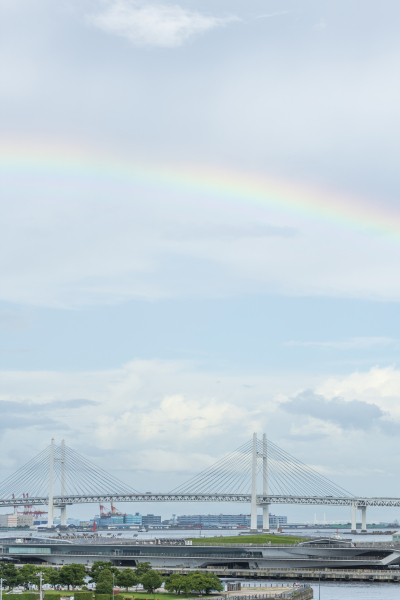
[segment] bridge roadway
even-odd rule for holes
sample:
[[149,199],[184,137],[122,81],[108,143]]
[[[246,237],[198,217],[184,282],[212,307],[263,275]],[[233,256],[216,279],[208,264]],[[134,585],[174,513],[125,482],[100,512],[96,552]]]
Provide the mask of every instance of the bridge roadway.
[[[60,507],[77,504],[117,502],[230,502],[251,503],[251,494],[199,494],[147,493],[143,494],[137,493],[135,494],[113,494],[91,495],[67,495],[54,497],[54,507]],[[319,505],[330,506],[356,506],[357,508],[378,506],[383,507],[400,507],[400,498],[372,498],[317,496],[268,495],[267,495],[258,494],[257,499],[257,506],[276,504]],[[28,501],[29,505],[37,506],[48,505],[49,497],[29,497],[29,502],[26,498],[14,498],[0,499],[0,507],[26,506]]]

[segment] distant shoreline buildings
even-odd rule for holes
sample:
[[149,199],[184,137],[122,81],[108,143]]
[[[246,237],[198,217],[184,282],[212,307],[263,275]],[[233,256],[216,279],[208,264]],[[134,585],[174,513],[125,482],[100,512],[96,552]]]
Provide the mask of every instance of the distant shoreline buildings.
[[[251,518],[249,514],[229,515],[224,514],[210,515],[212,514],[204,515],[197,514],[199,515],[183,515],[177,517],[177,524],[183,526],[190,526],[188,527],[198,526],[210,528],[223,526],[221,527],[235,526],[250,527],[250,522]],[[287,516],[281,516],[269,515],[269,528],[276,528],[287,524]],[[257,523],[258,527],[262,527],[262,515],[258,515]]]
[[[67,518],[67,527],[73,528],[120,529],[168,529],[172,528],[193,529],[219,529],[246,528],[250,527],[250,514],[215,514],[175,515],[170,519],[163,520],[160,515],[151,514],[143,515],[137,512],[135,514],[123,513],[119,511],[112,506],[110,512],[105,512],[104,507],[101,506],[100,514],[89,520],[84,521],[79,519]],[[33,514],[23,514],[15,512],[11,514],[0,514],[0,528],[8,528],[40,526],[45,527],[48,519],[41,517],[34,519]],[[287,516],[269,515],[269,525],[272,530],[288,524]],[[262,515],[258,516],[258,526],[262,528]],[[60,519],[55,518],[54,525],[60,526]]]

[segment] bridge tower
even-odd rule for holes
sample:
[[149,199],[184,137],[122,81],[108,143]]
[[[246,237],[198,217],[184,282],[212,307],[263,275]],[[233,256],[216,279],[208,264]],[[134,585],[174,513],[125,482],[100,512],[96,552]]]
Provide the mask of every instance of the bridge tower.
[[[250,529],[251,533],[255,533],[258,531],[257,522],[257,475],[258,465],[257,463],[259,455],[262,459],[262,474],[263,484],[262,491],[264,496],[268,495],[268,468],[267,445],[267,438],[265,433],[263,434],[262,453],[258,452],[258,448],[257,433],[253,433],[252,458],[252,482],[251,505],[251,520]],[[263,531],[269,532],[269,504],[262,504],[263,514]]]
[[52,438],[50,448],[50,457],[49,480],[49,487],[48,508],[48,526],[49,528],[53,526],[54,512],[54,438]]
[[[61,447],[61,495],[63,498],[66,494],[66,463],[65,444],[65,440],[62,440]],[[61,507],[61,519],[60,523],[62,527],[66,527],[67,523],[67,513],[66,504],[61,504],[60,509]]]
[[[263,473],[263,495],[266,496],[268,495],[268,469],[267,446],[267,438],[265,432],[263,435],[263,453],[262,457]],[[270,532],[269,525],[269,505],[264,503],[263,508],[263,532]]]
[[252,461],[252,482],[251,505],[251,514],[250,533],[257,533],[258,529],[257,528],[257,433],[253,433]]
[[[55,447],[54,438],[51,439],[50,451],[49,480],[48,514],[48,528],[53,527],[54,523],[54,480],[55,482],[54,464],[56,461],[61,463],[61,497],[66,496],[66,461],[65,440],[62,440],[61,447],[61,457],[55,458]],[[57,507],[61,508],[61,526],[67,526],[67,519],[66,504],[62,503],[57,503]],[[57,454],[59,457],[59,450]]]

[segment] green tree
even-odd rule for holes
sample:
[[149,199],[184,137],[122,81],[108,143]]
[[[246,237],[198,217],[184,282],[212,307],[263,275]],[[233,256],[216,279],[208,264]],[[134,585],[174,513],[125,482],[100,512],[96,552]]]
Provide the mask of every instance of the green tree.
[[212,573],[202,573],[203,585],[202,589],[207,596],[213,591],[219,592],[223,591],[224,587],[219,577]]
[[3,579],[3,586],[10,589],[23,582],[22,581],[20,575],[20,570],[17,570],[14,564],[4,563],[6,564],[0,563],[0,578]]
[[115,574],[116,578],[119,573],[118,568],[113,566],[112,562],[104,561],[95,561],[92,566],[90,570],[89,575],[92,581],[96,583],[99,576],[102,571],[108,570]]
[[190,594],[188,593],[192,590],[192,586],[191,575],[185,575],[187,576],[182,576],[182,589],[185,595]]
[[140,582],[137,574],[133,569],[127,568],[118,573],[116,581],[119,586],[124,587],[128,592],[128,588],[136,585]]
[[149,562],[141,562],[137,564],[135,568],[135,572],[138,578],[138,582],[143,583],[142,580],[143,576],[148,572],[152,570],[151,566]]
[[142,577],[141,582],[145,590],[146,590],[150,593],[153,593],[155,589],[160,587],[163,581],[161,575],[157,572],[150,569]]
[[184,577],[182,588],[185,594],[189,593],[189,591],[194,591],[200,593],[210,594],[211,591],[223,591],[223,585],[219,578],[215,575],[211,573],[203,573],[196,571]]
[[[19,571],[20,578],[20,582],[25,586],[32,585],[36,585],[38,588],[40,584],[40,578],[38,572],[42,571],[44,574],[44,569],[42,570],[38,565],[28,564],[24,564]],[[43,582],[44,584],[44,577]]]
[[190,583],[190,589],[199,593],[203,592],[203,576],[204,575],[197,571],[193,573],[190,573],[188,576]]
[[50,584],[53,588],[57,585],[60,584],[60,572],[53,568],[49,567],[47,568],[46,569],[46,583]]
[[164,588],[169,592],[173,592],[177,594],[180,594],[181,590],[183,589],[184,585],[185,576],[184,576],[177,574],[173,574],[168,577],[164,584]]
[[87,574],[84,564],[73,563],[69,565],[64,565],[61,569],[59,573],[59,580],[62,585],[66,585],[70,590],[70,585],[74,590],[76,586],[84,585]]
[[113,592],[113,575],[110,569],[104,569],[100,571],[100,572],[97,578],[96,585],[96,593],[101,594],[107,594],[111,595]]

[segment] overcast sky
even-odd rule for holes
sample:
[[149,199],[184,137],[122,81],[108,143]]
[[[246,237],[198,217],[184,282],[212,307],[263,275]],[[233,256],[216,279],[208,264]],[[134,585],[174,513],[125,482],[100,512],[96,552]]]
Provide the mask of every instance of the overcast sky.
[[[398,164],[400,156],[399,3],[392,0],[270,0],[175,0],[1,0],[0,85],[1,106],[0,333],[0,480],[48,445],[52,435],[144,492],[172,489],[248,439],[254,431],[266,431],[274,442],[355,494],[399,497],[400,371],[397,364],[400,345],[400,221]],[[251,189],[254,181],[272,182],[278,191],[289,185],[290,203],[258,201]],[[282,508],[278,511],[312,519],[316,509]],[[314,193],[318,200],[318,210],[302,210]],[[166,516],[182,507],[152,507]],[[224,512],[244,512],[245,507],[225,505]],[[396,518],[397,512],[381,510],[380,518]],[[374,228],[382,216],[386,226]],[[331,515],[347,518],[346,510]],[[184,510],[198,512],[195,504]]]

